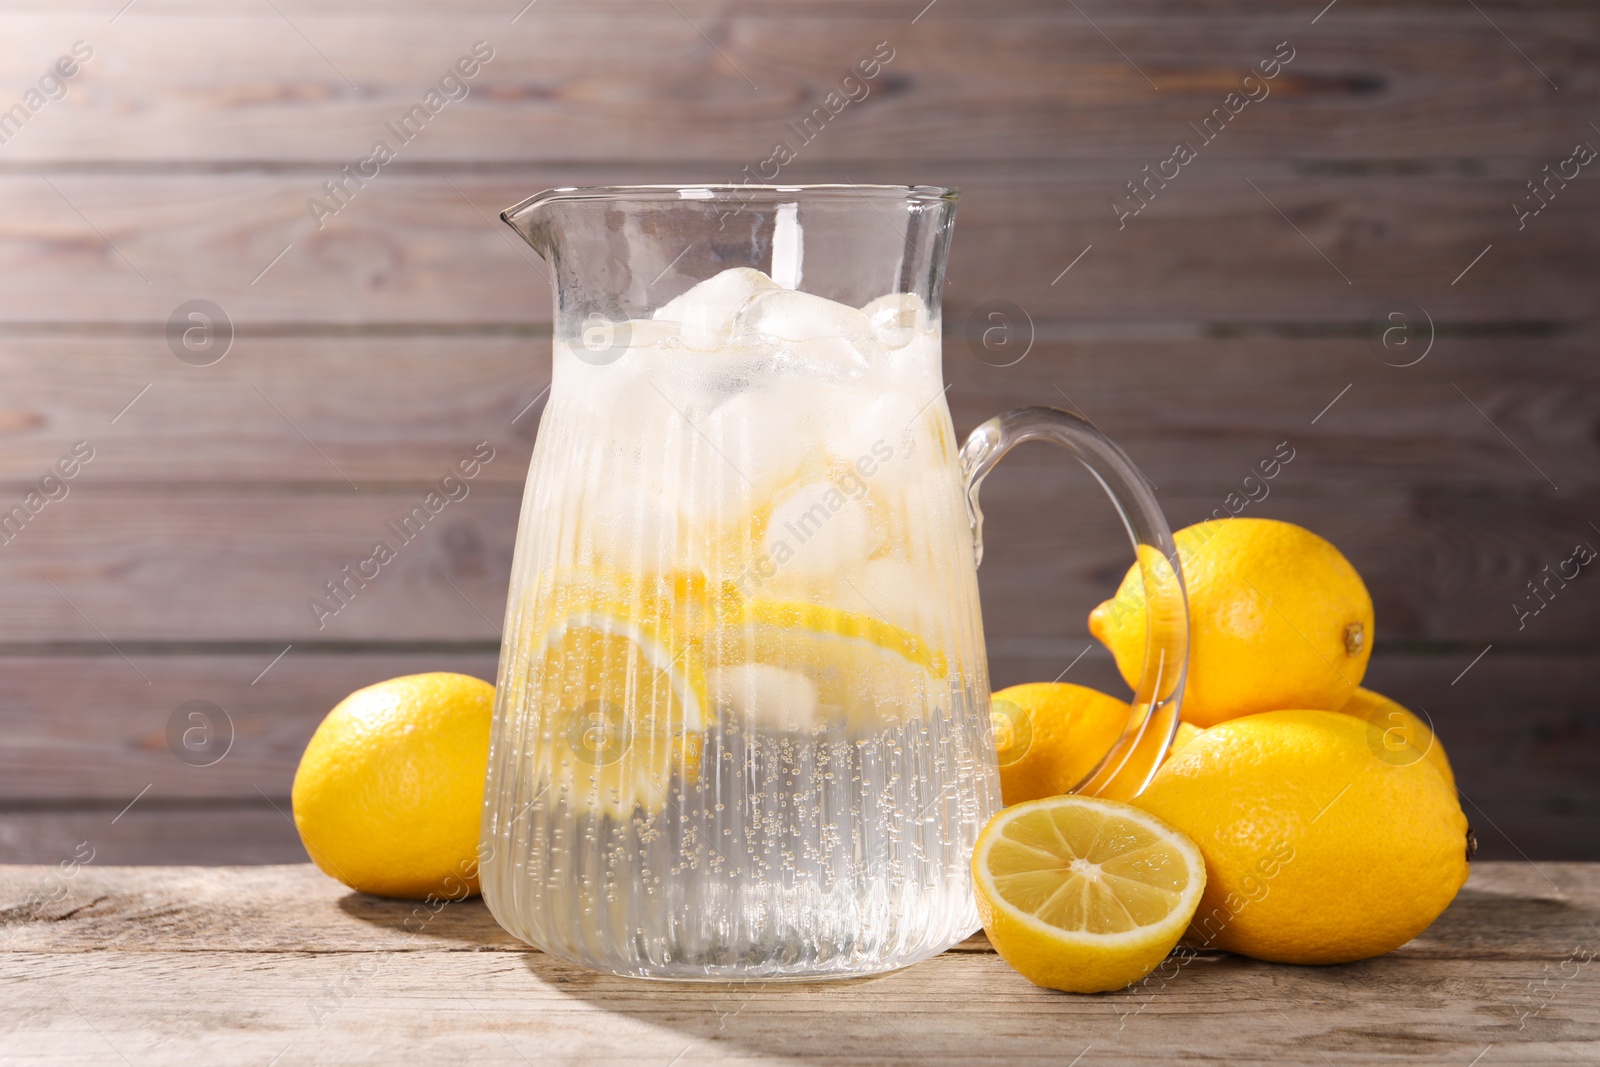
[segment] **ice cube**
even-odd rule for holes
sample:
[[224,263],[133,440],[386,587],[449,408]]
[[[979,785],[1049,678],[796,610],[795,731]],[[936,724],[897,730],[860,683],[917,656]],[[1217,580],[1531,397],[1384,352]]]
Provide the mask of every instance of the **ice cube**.
[[933,326],[914,336],[901,347],[887,351],[887,377],[896,389],[918,397],[920,404],[930,403],[944,388],[941,365],[941,343],[938,328]]
[[731,268],[699,283],[655,311],[652,319],[677,322],[682,324],[681,340],[686,347],[699,350],[710,350],[727,342],[730,323],[752,297],[761,292],[778,289],[776,283],[761,271],[749,268]]
[[791,342],[871,335],[871,322],[861,311],[843,304],[804,292],[774,288],[755,295],[739,316],[741,326],[769,337]]
[[803,485],[777,502],[768,521],[764,550],[788,577],[801,581],[828,581],[842,571],[865,561],[884,546],[888,536],[886,516],[867,493],[866,483],[841,468],[835,481],[819,480]]
[[792,476],[816,443],[815,434],[806,428],[804,417],[806,406],[787,393],[780,400],[771,394],[746,388],[715,408],[702,426],[708,440],[715,444],[730,466],[736,468],[746,491],[756,500],[769,499],[782,483]]
[[857,378],[871,369],[870,351],[877,346],[870,321],[860,310],[811,294],[790,290],[776,289],[757,293],[737,315],[731,331],[741,344],[779,346],[778,365],[802,376],[836,380]]
[[805,674],[762,663],[750,663],[716,668],[706,672],[707,696],[727,713],[741,717],[749,727],[760,730],[813,733],[819,728],[817,685]]
[[594,486],[584,499],[577,525],[588,548],[599,561],[623,571],[649,570],[662,563],[686,563],[690,550],[677,509],[664,495],[623,479],[607,479]]
[[860,309],[869,321],[878,341],[890,350],[902,348],[928,328],[928,315],[926,307],[915,293],[893,293],[875,299]]
[[860,399],[849,409],[849,428],[841,437],[830,439],[836,451],[844,444],[844,453],[864,471],[905,465],[899,462],[910,457],[921,435],[922,425],[928,414],[929,405],[898,392],[886,392],[861,403]]

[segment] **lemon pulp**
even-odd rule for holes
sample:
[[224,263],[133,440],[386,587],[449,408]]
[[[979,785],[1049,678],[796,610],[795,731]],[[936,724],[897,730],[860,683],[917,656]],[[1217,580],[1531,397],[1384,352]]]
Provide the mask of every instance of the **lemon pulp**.
[[804,725],[814,729],[844,727],[855,737],[871,735],[886,727],[902,725],[907,717],[922,710],[935,685],[949,677],[946,661],[917,635],[872,616],[801,601],[758,599],[743,604],[733,624],[720,630],[714,638],[716,658],[723,665],[759,664],[794,677],[815,692]]
[[705,676],[698,643],[682,635],[677,601],[654,592],[648,584],[613,575],[587,575],[566,584],[560,612],[544,633],[537,658],[535,698],[524,712],[536,717],[548,740],[534,749],[532,759],[543,764],[537,777],[574,807],[625,816],[638,807],[657,813],[667,804],[669,783],[675,773],[694,773],[705,725]]
[[992,944],[1003,958],[1036,985],[1076,992],[1116,990],[1148,974],[1175,946],[1197,908],[1205,883],[1205,866],[1199,850],[1188,838],[1150,815],[1118,802],[1082,796],[1060,796],[1019,804],[996,815],[980,836],[972,860],[980,914]]

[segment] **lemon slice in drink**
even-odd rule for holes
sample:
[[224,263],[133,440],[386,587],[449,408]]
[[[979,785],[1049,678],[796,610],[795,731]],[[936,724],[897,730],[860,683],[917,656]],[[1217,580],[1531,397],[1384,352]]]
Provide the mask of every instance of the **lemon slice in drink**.
[[659,583],[645,583],[613,574],[591,573],[558,582],[552,621],[541,635],[529,698],[545,739],[535,750],[541,777],[555,796],[573,806],[626,818],[638,808],[651,815],[666,807],[674,774],[690,778],[697,772],[705,724],[706,683],[699,642],[685,636],[676,618],[682,611]]
[[844,650],[855,646],[878,653],[889,653],[940,678],[946,677],[947,669],[944,659],[915,634],[869,615],[801,601],[755,599],[745,605],[741,613],[743,622],[770,629],[770,636],[780,644],[798,642],[804,644],[814,638],[821,638]]
[[[915,634],[871,616],[808,602],[758,598],[741,605],[735,624],[722,628],[715,637],[717,658],[724,665],[754,663],[805,676],[816,689],[815,725],[848,725],[853,733],[870,732],[902,722],[925,706],[935,685],[949,675],[945,658]],[[761,717],[758,709],[754,715],[759,726]]]
[[1206,879],[1203,857],[1191,839],[1144,812],[1116,801],[1069,795],[1031,801],[1005,809],[988,823],[976,843],[973,866],[980,918],[992,944],[1009,964],[1036,985],[1073,992],[1097,992],[1119,989],[1147,975],[1166,957],[1185,931],[1198,906]]

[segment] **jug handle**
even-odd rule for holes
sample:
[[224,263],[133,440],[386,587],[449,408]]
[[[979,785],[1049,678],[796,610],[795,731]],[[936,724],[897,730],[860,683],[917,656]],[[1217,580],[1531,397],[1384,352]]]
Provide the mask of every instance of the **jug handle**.
[[978,498],[982,480],[1009,450],[1023,442],[1043,439],[1072,453],[1095,477],[1115,505],[1134,546],[1145,594],[1147,630],[1145,657],[1128,724],[1110,752],[1071,792],[1100,796],[1115,778],[1120,783],[1114,792],[1118,800],[1141,793],[1162,762],[1176,732],[1187,664],[1188,618],[1181,566],[1167,521],[1141,473],[1111,441],[1085,420],[1059,409],[1041,406],[1016,409],[991,419],[974,430],[961,448],[960,459],[977,565],[982,561],[982,514]]

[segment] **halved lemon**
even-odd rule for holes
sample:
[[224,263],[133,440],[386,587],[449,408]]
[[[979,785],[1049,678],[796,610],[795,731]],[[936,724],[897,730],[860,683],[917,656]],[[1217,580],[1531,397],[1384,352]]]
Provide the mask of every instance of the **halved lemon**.
[[[813,719],[816,725],[847,725],[858,735],[900,723],[922,710],[934,694],[931,689],[949,675],[945,659],[917,635],[871,616],[803,601],[753,599],[741,606],[734,624],[723,628],[715,635],[715,657],[721,665],[760,664],[804,676],[814,686],[816,706]],[[752,712],[759,724],[759,710]]]
[[1145,812],[1114,800],[1068,795],[1032,801],[1001,810],[979,835],[972,864],[980,918],[993,946],[1008,963],[1036,985],[1073,992],[1098,992],[1119,989],[1149,974],[1178,943],[1198,906],[1206,879],[1203,857],[1191,839]]
[[653,814],[666,806],[675,773],[690,778],[697,772],[706,719],[706,684],[700,643],[684,634],[674,618],[682,611],[672,596],[659,594],[659,583],[643,583],[617,575],[595,572],[558,582],[550,618],[533,661],[529,699],[540,727],[541,743],[534,750],[540,776],[558,798],[575,807],[627,818],[637,808]]

